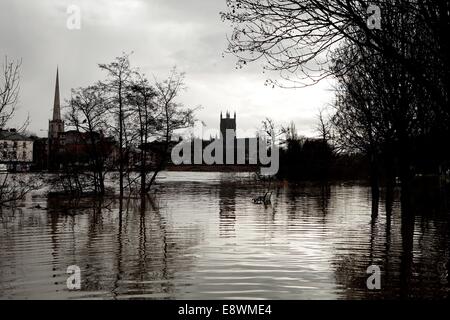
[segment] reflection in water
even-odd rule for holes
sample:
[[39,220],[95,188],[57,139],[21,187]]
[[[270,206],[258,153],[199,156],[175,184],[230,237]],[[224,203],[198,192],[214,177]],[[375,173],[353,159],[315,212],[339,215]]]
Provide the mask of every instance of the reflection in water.
[[236,186],[230,182],[225,181],[221,181],[219,188],[219,201],[220,233],[220,237],[232,237],[234,236],[236,217],[235,207],[236,205]]
[[[160,182],[158,194],[152,198],[123,200],[97,199],[68,200],[36,194],[16,210],[3,209],[0,214],[0,298],[107,298],[111,299],[136,298],[227,298],[344,299],[413,298],[448,298],[449,282],[449,234],[448,211],[440,207],[417,202],[412,206],[401,205],[398,192],[388,192],[373,200],[369,187],[354,183],[327,185],[301,184],[273,184],[272,205],[253,205],[251,198],[264,191],[267,186],[259,186],[233,174],[197,173],[166,173],[166,178]],[[374,293],[366,289],[367,269],[369,265],[379,265],[382,271],[382,290]],[[66,268],[71,265],[79,265],[82,273],[82,291],[66,290]]]
[[[415,209],[392,199],[400,199],[400,195],[386,194],[384,216],[378,215],[379,202],[375,200],[372,204],[372,220],[370,224],[370,247],[368,251],[364,250],[362,246],[353,252],[338,257],[336,264],[336,281],[346,288],[344,298],[362,298],[369,299],[378,298],[401,299],[424,298],[448,298],[448,293],[450,286],[448,280],[448,265],[449,249],[448,234],[449,230],[448,213],[442,212],[435,214]],[[377,265],[381,267],[382,273],[382,290],[378,292],[371,292],[367,290],[363,274],[368,265]]]

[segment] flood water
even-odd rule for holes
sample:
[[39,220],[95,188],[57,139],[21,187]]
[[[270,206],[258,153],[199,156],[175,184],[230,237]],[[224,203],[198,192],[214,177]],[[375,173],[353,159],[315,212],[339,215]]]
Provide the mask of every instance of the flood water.
[[[0,214],[0,299],[347,299],[446,298],[449,294],[449,213],[444,209],[433,209],[428,205],[416,206],[414,212],[402,212],[398,194],[387,201],[383,194],[378,203],[372,202],[370,189],[362,183],[339,183],[325,187],[318,184],[279,184],[270,186],[252,183],[250,174],[164,172],[156,191],[149,200],[129,199],[124,202],[121,215],[119,202],[106,199],[102,202],[87,199],[74,201],[46,196],[43,192],[34,194],[16,210],[3,208]],[[371,264],[381,267],[381,291],[368,291],[366,270]],[[67,266],[80,266],[82,287],[80,291],[67,290]],[[266,188],[273,190],[272,205],[255,205],[250,199],[263,193]]]

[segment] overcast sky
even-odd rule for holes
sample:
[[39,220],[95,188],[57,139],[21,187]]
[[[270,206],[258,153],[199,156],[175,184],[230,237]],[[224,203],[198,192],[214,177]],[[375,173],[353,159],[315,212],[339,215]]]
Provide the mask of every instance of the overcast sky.
[[[196,116],[212,129],[218,127],[221,110],[237,111],[238,129],[252,130],[257,128],[266,116],[273,118],[278,124],[286,124],[292,120],[301,134],[312,136],[315,132],[318,110],[332,102],[333,97],[327,82],[305,89],[273,89],[263,85],[268,75],[262,73],[261,65],[257,63],[240,70],[235,69],[236,58],[230,55],[222,56],[227,46],[226,35],[232,31],[228,23],[221,21],[219,12],[226,9],[225,0],[43,0],[37,1],[23,0],[0,0],[0,55],[15,59],[22,59],[20,104],[16,118],[10,123],[10,127],[18,126],[29,113],[31,120],[29,130],[45,137],[52,109],[56,66],[60,68],[60,85],[62,100],[69,97],[71,88],[89,85],[103,78],[104,74],[97,67],[98,63],[108,63],[123,52],[135,52],[131,57],[132,66],[140,67],[147,75],[164,78],[173,65],[186,73],[187,90],[178,100],[188,106],[202,106]],[[81,30],[69,30],[66,26],[68,5],[78,5],[81,10]],[[277,74],[270,74],[273,79]]]

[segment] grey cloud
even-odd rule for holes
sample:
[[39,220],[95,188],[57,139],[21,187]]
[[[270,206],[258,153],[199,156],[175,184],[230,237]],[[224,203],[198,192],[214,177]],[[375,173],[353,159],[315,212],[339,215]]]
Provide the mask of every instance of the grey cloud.
[[[322,107],[331,96],[320,88],[294,91],[273,90],[263,85],[267,75],[263,75],[259,64],[251,65],[241,70],[235,70],[235,58],[228,55],[223,58],[222,54],[227,45],[226,34],[231,32],[228,25],[220,20],[219,11],[226,9],[224,0],[192,0],[188,1],[170,0],[42,0],[38,1],[22,0],[1,0],[0,5],[0,56],[7,55],[11,58],[23,59],[20,110],[11,126],[18,125],[29,112],[31,119],[30,130],[41,135],[45,135],[51,113],[56,65],[60,66],[61,92],[62,98],[68,98],[72,87],[85,86],[104,77],[97,67],[98,63],[108,62],[121,53],[133,51],[132,62],[150,76],[164,77],[173,65],[187,72],[187,85],[189,90],[180,97],[181,101],[190,106],[202,105],[204,109],[198,112],[198,117],[213,127],[218,125],[220,111],[227,109],[238,111],[238,125],[245,130],[256,128],[267,115],[285,124],[294,118],[300,130],[313,132],[316,110]],[[66,9],[69,4],[79,5],[82,10],[82,28],[78,31],[70,31],[65,27],[67,18]]]

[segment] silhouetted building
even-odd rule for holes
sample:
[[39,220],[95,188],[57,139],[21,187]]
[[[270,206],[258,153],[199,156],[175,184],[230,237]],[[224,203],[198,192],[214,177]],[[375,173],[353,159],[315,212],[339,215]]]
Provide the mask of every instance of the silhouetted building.
[[[138,146],[139,152],[131,152],[131,156],[130,163],[131,166],[140,166],[141,162],[141,152],[145,150],[145,160],[144,158],[146,168],[154,169],[163,159],[166,147],[166,142],[164,141],[154,140],[156,141],[148,142]],[[165,159],[165,163],[168,165],[172,164],[170,154],[171,150],[181,141],[169,141],[167,148],[167,156]]]
[[48,138],[42,138],[34,136],[30,138],[33,139],[34,143],[33,144],[33,161],[32,170],[34,171],[38,171],[47,170],[48,168],[48,158],[49,154],[48,147]]
[[[210,139],[206,140],[199,138],[195,138],[185,143],[190,145],[190,163],[183,163],[189,165],[206,165],[205,160],[203,156],[201,163],[195,158],[196,145],[201,147],[202,156],[203,155],[206,147],[209,147],[212,143],[221,142],[221,149],[218,145],[212,152],[211,156],[215,158],[216,162],[215,165],[220,167],[225,170],[233,169],[237,169],[236,166],[255,166],[259,164],[257,157],[260,145],[258,138],[237,138],[237,128],[236,113],[234,113],[234,117],[232,119],[228,111],[227,111],[224,118],[222,111],[220,115],[220,136],[215,138],[210,137]],[[219,154],[216,155],[217,147],[218,147],[222,154],[221,158]],[[229,168],[225,168],[228,164]]]
[[230,114],[227,110],[225,118],[223,116],[221,111],[220,120],[220,129],[221,135],[224,139],[226,136],[226,132],[227,130],[231,130],[234,131],[234,135],[236,136],[236,127],[237,129],[236,120],[236,112],[234,112],[234,118],[230,118]]
[[[226,163],[227,155],[230,151],[230,149],[227,153],[227,143],[231,143],[236,144],[236,127],[237,129],[236,120],[236,111],[234,114],[234,118],[230,118],[230,114],[227,110],[225,117],[224,118],[221,111],[220,120],[220,133],[221,137],[219,137],[223,140],[224,146],[223,151],[224,163]],[[227,137],[227,132],[228,130],[228,135],[231,136],[233,141],[226,141],[230,138]],[[233,157],[236,158],[236,156]]]
[[107,136],[106,138],[102,132],[81,132],[74,130],[63,132],[60,139],[61,148],[60,155],[61,165],[75,165],[81,167],[86,166],[96,158],[105,160],[109,157],[111,166],[115,159],[115,140]]

